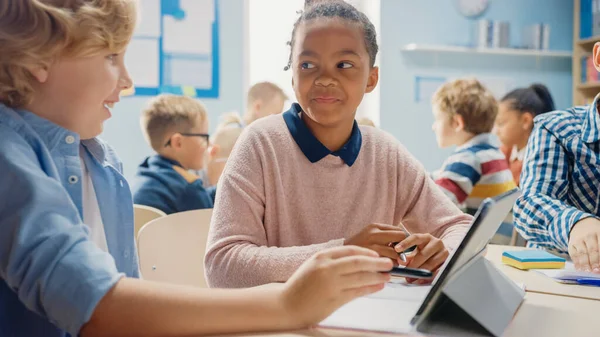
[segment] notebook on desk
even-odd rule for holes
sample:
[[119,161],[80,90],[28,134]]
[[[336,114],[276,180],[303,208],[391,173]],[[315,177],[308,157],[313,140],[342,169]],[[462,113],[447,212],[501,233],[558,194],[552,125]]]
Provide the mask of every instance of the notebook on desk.
[[573,263],[569,261],[565,263],[565,268],[561,269],[551,270],[539,269],[533,270],[553,279],[554,280],[561,283],[578,283],[577,280],[585,279],[596,280],[600,282],[600,274],[597,274],[589,272],[577,271]]
[[509,265],[522,270],[535,269],[562,269],[565,265],[565,259],[542,250],[521,250],[517,251],[505,251],[502,255],[502,262],[507,265]]
[[442,297],[442,291],[450,278],[474,258],[482,253],[486,245],[493,236],[512,207],[519,194],[517,189],[495,198],[491,198],[484,201],[475,217],[467,234],[458,247],[446,261],[430,287],[414,287],[406,284],[388,283],[383,290],[374,294],[354,300],[339,309],[323,321],[319,326],[335,328],[365,330],[398,333],[407,333],[414,332],[419,322],[427,317],[433,309],[435,303]]

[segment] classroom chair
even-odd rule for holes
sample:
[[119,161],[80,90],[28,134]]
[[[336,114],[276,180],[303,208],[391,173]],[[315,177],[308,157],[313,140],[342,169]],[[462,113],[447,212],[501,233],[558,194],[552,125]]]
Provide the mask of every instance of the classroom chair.
[[141,275],[144,279],[175,284],[203,287],[208,287],[204,274],[204,257],[212,213],[212,209],[202,209],[171,214],[154,220],[146,224],[140,231],[138,238],[138,250]]
[[166,213],[158,209],[149,206],[134,204],[134,238],[136,238],[136,242],[140,230],[145,224],[157,218],[161,217],[166,216]]

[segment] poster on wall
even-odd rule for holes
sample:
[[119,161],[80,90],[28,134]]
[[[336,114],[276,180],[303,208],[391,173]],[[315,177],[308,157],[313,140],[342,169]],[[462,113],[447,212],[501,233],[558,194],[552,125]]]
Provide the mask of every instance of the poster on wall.
[[139,2],[140,8],[137,28],[126,53],[125,62],[135,86],[125,95],[150,96],[167,93],[203,98],[219,98],[219,0],[143,0]]

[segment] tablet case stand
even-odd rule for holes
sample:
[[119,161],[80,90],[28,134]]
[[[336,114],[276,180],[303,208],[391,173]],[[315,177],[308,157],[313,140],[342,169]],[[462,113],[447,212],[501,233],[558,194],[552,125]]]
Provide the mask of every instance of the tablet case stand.
[[442,294],[433,305],[430,314],[417,320],[416,327],[419,332],[438,334],[446,336],[501,336],[509,324],[524,299],[525,291],[501,272],[480,253],[448,279],[442,290]]

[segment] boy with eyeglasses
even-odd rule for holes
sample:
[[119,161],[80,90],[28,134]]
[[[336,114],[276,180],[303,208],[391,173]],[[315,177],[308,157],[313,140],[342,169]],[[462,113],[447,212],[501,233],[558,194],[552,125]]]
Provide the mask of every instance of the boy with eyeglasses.
[[209,145],[208,120],[206,109],[199,101],[189,97],[170,95],[160,95],[151,101],[148,107],[143,112],[141,119],[141,126],[146,139],[156,154],[147,158],[140,164],[132,185],[134,203],[153,207],[161,210],[168,214],[198,209],[213,208],[216,187],[205,188],[201,179],[189,170],[200,171],[205,167],[205,155]]

